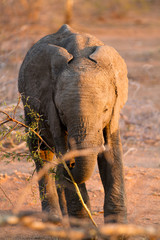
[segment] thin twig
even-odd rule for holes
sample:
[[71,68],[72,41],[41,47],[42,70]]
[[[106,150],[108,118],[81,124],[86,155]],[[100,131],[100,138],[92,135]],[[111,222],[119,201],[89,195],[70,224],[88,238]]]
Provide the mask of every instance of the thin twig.
[[4,136],[0,139],[0,141],[4,140],[15,128],[20,124],[16,123]]
[[10,199],[7,195],[3,188],[2,187],[0,183],[0,188],[3,193],[8,200],[12,206],[13,208],[14,206],[14,205]]
[[0,123],[0,126],[4,125],[6,123],[12,121],[9,119],[7,119],[3,121]]
[[15,115],[18,107],[21,101],[21,95],[19,93],[18,101],[16,106],[13,111],[13,117],[11,118],[15,118]]
[[141,126],[141,124],[128,120],[128,117],[121,113],[120,114],[121,117],[127,125],[133,124],[131,125],[137,125]]
[[137,151],[137,149],[135,148],[130,148],[123,154],[124,158],[126,156],[131,152]]

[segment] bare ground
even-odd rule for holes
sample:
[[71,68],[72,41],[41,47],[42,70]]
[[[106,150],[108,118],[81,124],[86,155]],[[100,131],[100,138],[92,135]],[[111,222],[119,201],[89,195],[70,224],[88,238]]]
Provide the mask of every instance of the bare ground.
[[[145,18],[140,21],[136,21],[128,19],[124,21],[118,21],[103,23],[93,28],[92,26],[75,25],[74,27],[81,31],[89,32],[95,35],[107,44],[116,48],[125,59],[128,67],[129,87],[129,97],[126,105],[122,112],[120,123],[122,140],[124,152],[124,169],[128,211],[128,222],[145,226],[147,225],[160,226],[160,84],[159,80],[160,76],[160,23],[159,19]],[[24,26],[3,38],[1,43],[0,68],[0,93],[1,103],[6,101],[10,106],[17,101],[17,76],[19,67],[24,56],[28,48],[38,39],[50,31],[43,27],[41,31],[37,31],[37,26],[24,25]],[[0,215],[9,213],[14,209],[29,180],[34,170],[34,164],[25,160],[17,161],[12,161],[10,159],[1,159],[0,178]],[[91,179],[87,183],[88,189],[91,201],[93,217],[99,225],[103,225],[103,188],[99,176],[97,167]],[[45,237],[41,234],[37,233],[18,227],[2,227],[0,231],[0,239],[50,239],[49,237]],[[35,182],[21,207],[21,210],[28,210],[41,211],[37,185]],[[11,151],[19,146],[19,151],[26,149],[23,143],[14,142],[11,138],[3,142],[3,150],[7,151]],[[23,113],[21,108],[18,113]],[[7,107],[2,104],[4,110]]]

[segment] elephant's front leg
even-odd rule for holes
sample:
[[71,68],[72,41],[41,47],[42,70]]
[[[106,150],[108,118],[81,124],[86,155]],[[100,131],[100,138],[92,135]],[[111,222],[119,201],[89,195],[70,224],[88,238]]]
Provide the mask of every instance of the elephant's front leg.
[[[59,164],[57,170],[57,178],[56,176],[57,182],[57,188],[61,210],[63,215],[67,215],[78,218],[86,218],[89,216],[88,215],[82,204],[78,195],[76,191],[75,187],[70,178],[68,174],[63,165],[64,164]],[[81,184],[78,184],[79,189],[82,197],[85,203],[90,210],[90,203],[88,194],[85,183]],[[73,167],[72,163],[73,164],[74,163],[73,159],[69,160],[66,163],[70,171]]]
[[[68,215],[73,217],[80,218],[88,218],[88,215],[81,202],[78,195],[77,194],[75,187],[73,184],[68,182],[69,183],[66,183],[65,191],[66,201],[67,203]],[[81,193],[83,199],[88,208],[90,209],[90,203],[88,194],[85,183],[81,184],[78,184],[79,189]]]
[[108,144],[109,150],[101,154],[99,154],[98,159],[98,163],[100,174],[104,188],[105,197],[104,202],[104,214],[105,222],[114,222],[125,223],[127,220],[127,213],[125,200],[124,179],[123,173],[122,152],[122,148],[120,138],[119,131],[118,131],[111,135],[107,129],[104,133],[104,137],[106,141],[106,144]]

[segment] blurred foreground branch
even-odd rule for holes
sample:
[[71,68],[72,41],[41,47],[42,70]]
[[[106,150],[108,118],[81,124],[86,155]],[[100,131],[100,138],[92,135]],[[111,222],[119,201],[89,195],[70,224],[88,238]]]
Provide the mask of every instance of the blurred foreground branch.
[[[72,229],[70,226],[66,228],[63,221],[61,222],[61,226],[57,226],[52,222],[47,222],[47,223],[37,220],[35,216],[33,215],[29,215],[24,213],[23,215],[12,215],[0,216],[0,228],[1,226],[10,225],[19,225],[24,226],[30,229],[41,232],[49,236],[67,239],[84,239],[89,238],[100,237],[105,240],[108,236],[117,237],[123,235],[130,237],[131,236],[141,236],[146,237],[150,239],[159,239],[160,235],[160,228],[157,228],[149,226],[144,227],[130,224],[126,225],[118,224],[110,224],[104,225],[98,229],[90,225],[84,225],[81,220],[75,220],[77,225],[76,227],[72,227]],[[71,219],[71,222],[74,223],[74,219]]]

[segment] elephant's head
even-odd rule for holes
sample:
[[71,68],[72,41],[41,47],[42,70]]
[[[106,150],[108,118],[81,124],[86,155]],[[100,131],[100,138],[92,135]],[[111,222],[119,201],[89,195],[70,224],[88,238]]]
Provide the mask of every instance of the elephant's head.
[[[125,63],[118,53],[112,48],[104,45],[104,46],[91,47],[81,50],[75,54],[72,52],[69,53],[66,49],[52,45],[50,48],[55,48],[57,55],[53,57],[52,62],[53,95],[53,99],[57,114],[57,120],[55,129],[55,136],[57,130],[57,136],[64,139],[61,143],[65,145],[64,129],[68,132],[68,145],[70,149],[70,140],[73,139],[78,149],[81,149],[100,146],[106,143],[104,136],[104,129],[109,126],[110,132],[111,134],[118,130],[119,113],[127,98],[127,71]],[[71,171],[76,182],[81,183],[87,180],[93,172],[96,162],[98,153],[83,157],[76,158],[74,167]]]

